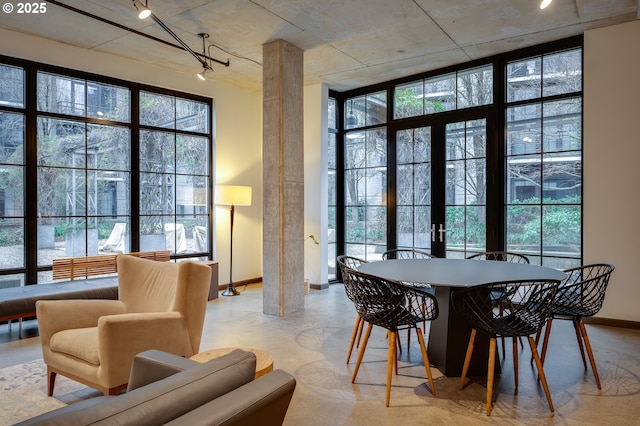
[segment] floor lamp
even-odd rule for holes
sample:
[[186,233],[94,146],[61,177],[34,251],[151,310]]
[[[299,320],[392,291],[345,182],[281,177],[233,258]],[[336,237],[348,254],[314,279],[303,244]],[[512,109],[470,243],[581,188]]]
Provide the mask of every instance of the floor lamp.
[[235,206],[251,206],[251,198],[252,188],[248,186],[218,185],[216,187],[215,201],[217,205],[226,205],[230,206],[230,250],[229,273],[229,282],[227,288],[222,294],[224,296],[236,296],[240,294],[234,286],[232,277],[233,273],[233,236],[234,216]]

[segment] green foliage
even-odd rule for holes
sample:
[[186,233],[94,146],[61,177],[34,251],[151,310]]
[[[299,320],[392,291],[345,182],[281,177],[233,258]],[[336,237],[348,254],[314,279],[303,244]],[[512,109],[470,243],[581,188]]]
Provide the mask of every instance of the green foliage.
[[347,226],[345,240],[348,243],[365,243],[365,230],[362,222],[358,222],[356,225],[348,224]]
[[97,229],[98,227],[98,238],[101,239],[107,239],[111,234],[112,229],[113,231],[113,226],[112,224],[104,223],[99,223]]
[[473,207],[448,208],[446,213],[447,233],[447,242],[451,245],[463,246],[465,243],[468,244],[483,246],[486,240],[486,224],[479,220],[478,213],[479,209],[484,209],[484,206],[475,208]]
[[20,227],[0,227],[0,246],[18,245],[22,245],[24,243],[23,236],[23,229]]
[[[581,239],[581,196],[569,196],[561,199],[554,200],[547,198],[542,199],[542,212],[540,208],[540,199],[534,198],[520,201],[516,201],[507,207],[507,215],[509,222],[508,238],[510,244],[539,245],[542,241],[545,247],[554,246],[572,246],[579,243]],[[542,215],[542,222],[539,220]]]
[[[569,196],[561,199],[552,199],[546,198],[542,200],[542,212],[540,205],[540,200],[535,198],[515,202],[507,207],[507,214],[509,225],[507,235],[509,244],[529,245],[538,247],[542,244],[546,247],[561,247],[565,250],[580,244],[581,238],[581,196]],[[479,215],[484,213],[484,206],[475,207],[469,206],[456,208],[448,208],[446,213],[447,233],[447,244],[456,246],[471,245],[482,247],[486,245],[486,223]],[[386,234],[385,225],[386,221],[378,217],[366,220],[369,228],[365,228],[364,215],[365,207],[361,206],[358,210],[358,221],[348,223],[346,231],[346,241],[350,243],[359,243],[384,241]]]
[[57,238],[65,237],[70,231],[71,227],[68,223],[64,222],[60,222],[55,225],[54,230],[54,236]]

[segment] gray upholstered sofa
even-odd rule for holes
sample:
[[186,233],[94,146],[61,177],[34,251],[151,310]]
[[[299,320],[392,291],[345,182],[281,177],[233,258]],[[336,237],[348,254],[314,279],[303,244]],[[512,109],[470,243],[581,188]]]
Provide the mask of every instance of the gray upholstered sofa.
[[138,425],[281,425],[291,400],[296,383],[292,376],[281,370],[276,370],[254,380],[256,359],[254,354],[240,350],[236,350],[224,356],[201,364],[191,360],[155,350],[150,350],[137,355],[133,364],[127,392],[117,396],[102,396],[72,404],[27,420],[19,425]]

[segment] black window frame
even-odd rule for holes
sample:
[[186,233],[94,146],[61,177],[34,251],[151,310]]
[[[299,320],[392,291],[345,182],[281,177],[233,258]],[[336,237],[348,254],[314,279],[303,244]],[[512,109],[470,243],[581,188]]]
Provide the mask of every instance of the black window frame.
[[[22,68],[24,72],[24,108],[0,105],[0,111],[12,112],[24,114],[25,122],[24,149],[25,153],[24,202],[25,208],[24,216],[25,228],[24,236],[25,258],[24,267],[0,269],[0,275],[24,274],[24,285],[38,285],[38,273],[52,270],[52,265],[38,265],[37,240],[37,197],[28,195],[36,193],[37,181],[37,119],[40,113],[37,107],[37,72],[44,72],[87,81],[123,87],[130,90],[130,109],[131,119],[128,125],[131,136],[130,158],[131,164],[130,210],[131,230],[131,252],[139,251],[139,172],[139,137],[141,126],[139,122],[139,93],[145,91],[190,100],[207,104],[209,109],[207,136],[209,140],[208,167],[208,200],[213,200],[214,176],[214,156],[213,115],[215,110],[212,98],[150,85],[44,63],[0,55],[0,64]],[[210,260],[213,252],[213,212],[209,206],[208,225],[208,252],[198,256],[206,255]],[[72,116],[54,113],[48,115],[53,117],[70,118],[90,124],[104,124],[105,121],[97,118]],[[174,259],[195,257],[193,253],[170,256]]]
[[[406,127],[419,119],[412,117],[395,119],[393,91],[395,86],[470,69],[489,64],[493,64],[494,91],[492,104],[469,108],[457,111],[458,116],[473,115],[475,110],[490,111],[491,134],[487,135],[489,141],[493,141],[491,147],[487,147],[487,167],[493,170],[488,183],[499,188],[499,196],[493,195],[491,200],[487,199],[487,215],[498,222],[496,227],[500,232],[487,236],[487,250],[503,250],[506,245],[506,202],[505,198],[506,172],[506,113],[507,109],[506,92],[506,65],[511,62],[532,57],[580,47],[584,53],[584,39],[583,34],[564,39],[528,47],[497,55],[418,74],[342,92],[330,91],[330,95],[336,99],[338,107],[337,153],[338,153],[336,176],[337,186],[337,240],[336,255],[345,254],[344,191],[344,150],[345,134],[355,128],[345,129],[344,121],[345,111],[345,104],[348,99],[386,90],[388,103],[387,112],[388,143],[392,145],[396,128]],[[387,162],[389,181],[387,186],[388,191],[387,249],[395,248],[396,233],[393,171],[397,165],[394,156],[395,146],[389,146]],[[581,223],[581,242],[579,258],[581,263],[583,257],[583,224]],[[583,87],[576,95],[584,101]],[[581,193],[581,215],[583,218],[584,200]],[[442,112],[440,116],[445,117],[450,112]],[[361,130],[368,128],[364,126],[356,129]],[[438,114],[433,114],[436,121]]]

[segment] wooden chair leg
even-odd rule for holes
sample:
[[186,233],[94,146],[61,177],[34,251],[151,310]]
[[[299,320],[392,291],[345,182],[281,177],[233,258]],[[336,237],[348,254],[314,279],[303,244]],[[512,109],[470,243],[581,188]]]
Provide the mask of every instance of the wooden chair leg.
[[584,323],[580,320],[579,326],[586,349],[594,375],[598,389],[601,390],[601,385],[594,357],[590,343]]
[[47,388],[48,396],[52,396],[53,394],[54,387],[56,375],[57,373],[53,371],[48,367],[47,368]]
[[[502,354],[503,358],[506,359],[506,351],[505,338],[501,336]],[[502,301],[498,303],[499,307],[499,317],[503,317],[504,307],[504,301],[503,303]]]
[[573,321],[573,325],[575,330],[576,336],[578,343],[585,371],[587,369],[587,365],[586,361],[584,348],[583,339],[581,336],[581,328],[578,321]]
[[359,351],[358,356],[358,357],[352,378],[352,383],[356,383],[355,382],[360,365],[365,351],[372,328],[372,324],[370,323],[369,322],[362,346]]
[[423,335],[422,336],[420,328],[416,328],[416,331],[421,350],[424,364],[428,379],[431,390],[432,395],[435,396],[435,389],[429,360]]
[[544,326],[538,329],[536,333],[535,339],[536,347],[538,344],[541,336],[542,330],[544,327]]
[[476,334],[476,329],[472,329],[465,357],[465,359],[461,376],[459,387],[462,391],[466,377],[469,367],[474,347],[474,342]]
[[544,364],[545,359],[549,340],[549,338],[553,319],[548,319],[546,323],[544,338],[543,339],[542,352],[540,356],[542,364]]
[[[536,347],[538,346],[544,325],[536,331],[535,340]],[[534,359],[533,360],[533,355],[531,355],[530,362],[531,363],[533,363]]]
[[365,322],[364,320],[361,320],[358,332],[358,335],[356,343],[356,347],[358,348],[360,347],[361,339],[363,334]]
[[363,321],[359,315],[358,315],[355,322],[353,331],[348,352],[346,363],[348,364],[354,347],[358,332],[359,329]]
[[496,343],[496,338],[490,338],[489,351],[488,369],[487,378],[487,388],[486,411],[486,415],[490,416],[491,412],[493,395],[494,379],[495,367]]
[[396,346],[398,351],[397,351],[395,356],[394,359],[394,369],[396,376],[398,373],[398,360],[399,354],[403,353],[402,352],[402,348],[401,348],[399,332],[397,330],[394,332],[390,332],[389,335],[393,334],[395,337],[395,346]]
[[514,375],[515,387],[517,391],[518,385],[518,338],[514,337],[512,339],[513,357]]
[[[423,298],[421,306],[421,311],[424,318],[426,315],[426,303],[425,298]],[[426,334],[426,321],[425,319],[422,323],[422,332]]]
[[386,405],[388,408],[390,401],[390,396],[394,365],[396,365],[397,369],[396,358],[396,346],[395,348],[396,333],[392,332],[389,335],[388,354],[387,369],[386,392]]
[[537,350],[537,347],[533,338],[530,335],[528,338],[531,349],[538,371],[538,377],[542,384],[551,412],[554,412],[554,408],[546,379],[543,368],[542,362]]

